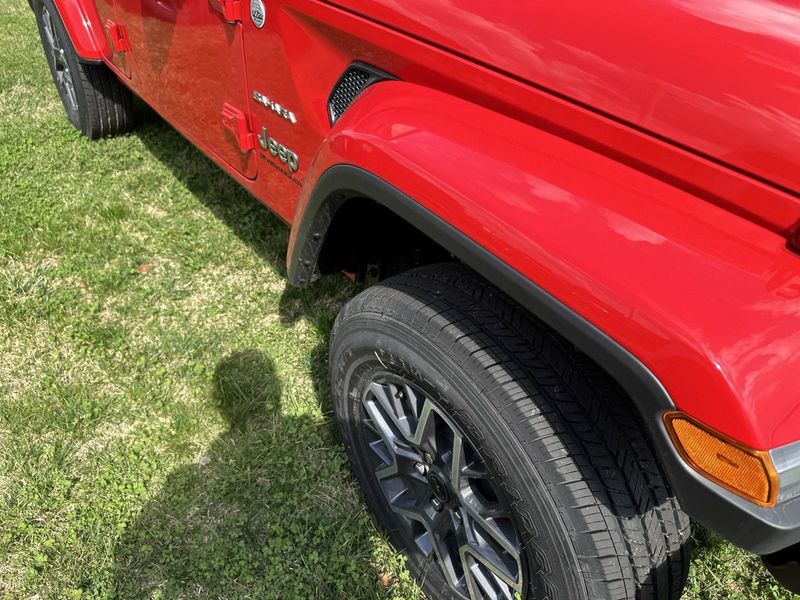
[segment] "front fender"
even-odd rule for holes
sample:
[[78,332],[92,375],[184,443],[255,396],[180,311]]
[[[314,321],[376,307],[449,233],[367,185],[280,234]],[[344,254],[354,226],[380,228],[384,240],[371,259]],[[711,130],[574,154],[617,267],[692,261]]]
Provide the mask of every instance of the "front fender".
[[[800,264],[782,237],[667,184],[572,143],[466,101],[413,84],[386,81],[369,88],[339,120],[314,159],[298,206],[290,242],[289,271],[294,284],[313,273],[313,246],[324,238],[324,226],[343,197],[364,194],[398,212],[397,206],[407,204],[440,224],[425,232],[494,281],[492,270],[505,266],[629,355],[666,390],[658,401],[643,398],[659,391],[626,386],[656,437],[664,435],[658,412],[671,404],[751,448],[772,450],[800,439],[800,412],[795,390],[800,364]],[[567,332],[570,339],[619,378],[619,371],[602,352]],[[347,164],[383,183],[383,192],[353,176],[329,176]],[[468,244],[494,261],[480,263],[464,252]],[[536,314],[540,307],[511,290],[516,298]],[[460,249],[448,241],[449,230],[465,243]],[[719,488],[718,493],[734,504],[742,500]],[[544,317],[559,329],[563,324]],[[698,503],[683,497],[684,505]]]
[[[92,0],[53,0],[67,31],[71,41],[80,59],[86,62],[100,62],[105,58],[109,58],[112,53],[107,39],[104,34],[104,29],[95,5]],[[32,7],[36,4],[30,0]]]
[[290,256],[295,254],[314,188],[322,174],[334,165],[354,165],[394,187],[520,273],[634,354],[664,383],[677,405],[712,427],[755,449],[771,449],[800,439],[800,411],[792,390],[800,365],[800,314],[800,260],[786,249],[785,239],[707,202],[582,147],[476,105],[424,87],[402,82],[383,82],[368,89],[337,123],[313,161],[294,219]]

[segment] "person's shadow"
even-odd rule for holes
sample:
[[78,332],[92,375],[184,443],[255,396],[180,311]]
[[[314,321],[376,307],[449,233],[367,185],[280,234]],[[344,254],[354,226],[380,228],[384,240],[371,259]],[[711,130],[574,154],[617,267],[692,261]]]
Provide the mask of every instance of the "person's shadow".
[[335,480],[347,477],[343,467],[345,457],[328,425],[310,417],[284,415],[281,411],[282,387],[270,358],[255,350],[241,350],[226,357],[216,366],[210,396],[229,426],[195,462],[171,472],[161,492],[144,506],[138,518],[126,528],[116,548],[114,596],[120,598],[375,598],[383,595],[366,517],[354,486]]

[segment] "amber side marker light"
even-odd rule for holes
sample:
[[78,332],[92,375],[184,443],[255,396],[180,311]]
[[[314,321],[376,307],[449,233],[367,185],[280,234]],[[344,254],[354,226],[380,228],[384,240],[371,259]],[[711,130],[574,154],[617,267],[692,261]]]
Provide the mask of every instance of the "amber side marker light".
[[763,506],[774,506],[778,493],[778,476],[768,452],[751,449],[704,425],[681,411],[671,411],[664,414],[664,421],[670,437],[684,460],[693,468],[706,477],[744,498]]

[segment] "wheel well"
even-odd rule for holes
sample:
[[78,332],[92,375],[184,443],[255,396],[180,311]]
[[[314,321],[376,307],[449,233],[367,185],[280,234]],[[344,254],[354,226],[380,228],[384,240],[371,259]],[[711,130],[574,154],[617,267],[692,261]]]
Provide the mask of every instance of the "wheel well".
[[321,275],[344,271],[359,281],[378,281],[412,268],[436,262],[455,261],[454,257],[445,249],[410,223],[387,208],[368,198],[355,197],[349,199],[336,211],[326,233],[317,261],[317,268]]
[[[436,263],[463,262],[412,224],[385,206],[367,197],[357,196],[345,199],[333,214],[320,248],[316,266],[319,276],[344,271],[357,281],[374,283],[417,267]],[[567,344],[572,345],[595,367],[616,386],[620,385],[618,379],[608,370],[584,353],[580,347],[565,339],[552,324],[545,321],[524,305],[519,305],[537,322]],[[637,418],[643,418],[641,411],[632,400],[628,392],[619,387],[619,391],[626,399]]]
[[[347,196],[345,191],[333,195],[329,207],[334,207],[327,217],[331,219],[322,241],[316,261],[315,270],[319,276],[343,271],[357,281],[373,283],[418,267],[435,263],[452,262],[465,263],[468,268],[474,269],[467,259],[463,261],[407,220],[380,203],[365,196]],[[574,346],[598,372],[598,376],[605,377],[615,386],[634,417],[646,426],[647,412],[635,403],[630,392],[613,372],[588,355],[580,345],[568,340],[560,333],[556,324],[549,322],[530,308],[516,300],[525,312],[565,343]],[[509,293],[496,282],[491,282],[505,293]],[[487,277],[476,271],[477,276],[489,281]],[[652,432],[649,436],[650,443],[654,442]]]

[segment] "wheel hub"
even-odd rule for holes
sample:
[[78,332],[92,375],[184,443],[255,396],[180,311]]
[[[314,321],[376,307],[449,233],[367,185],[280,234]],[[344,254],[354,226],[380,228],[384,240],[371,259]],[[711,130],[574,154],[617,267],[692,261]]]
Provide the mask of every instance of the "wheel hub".
[[440,501],[445,504],[449,503],[451,496],[448,486],[440,475],[434,473],[429,475],[428,476],[428,483],[434,496]]
[[394,375],[382,374],[368,384],[361,400],[361,420],[364,442],[374,465],[375,476],[386,502],[398,521],[399,528],[424,556],[437,564],[456,597],[473,599],[484,598],[512,599],[523,590],[521,545],[508,507],[494,488],[487,469],[474,447],[451,418],[412,382]]

